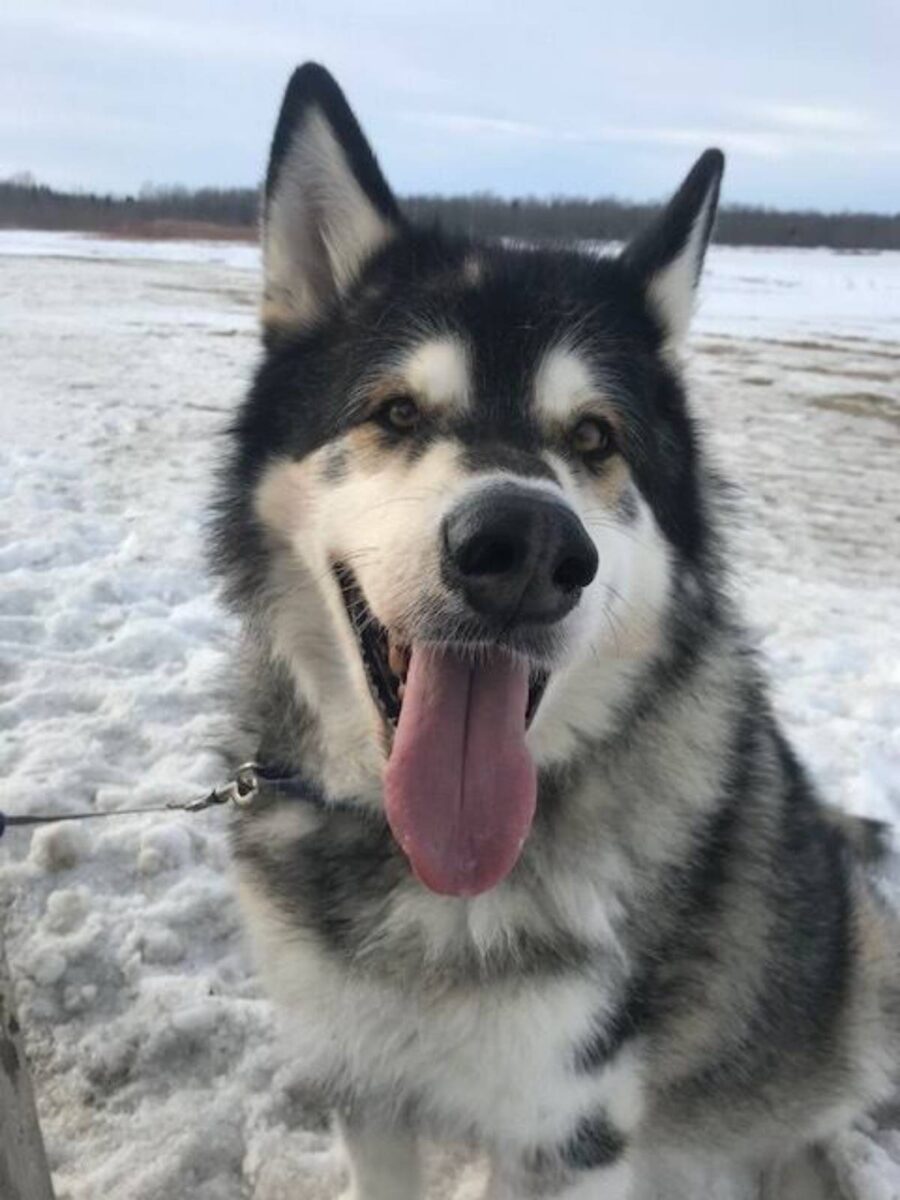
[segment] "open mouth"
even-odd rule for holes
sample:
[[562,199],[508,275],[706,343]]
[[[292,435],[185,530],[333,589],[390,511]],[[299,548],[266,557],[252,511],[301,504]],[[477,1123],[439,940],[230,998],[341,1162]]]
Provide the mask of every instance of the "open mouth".
[[460,897],[475,896],[497,885],[513,870],[527,840],[537,804],[537,771],[525,735],[547,685],[547,672],[531,669],[526,659],[489,640],[472,644],[423,642],[403,643],[377,621],[351,571],[340,564],[335,572],[373,698],[391,734],[384,774],[384,808],[391,831],[420,882],[437,893]]
[[[410,646],[396,639],[374,616],[352,571],[339,562],[333,569],[357,643],[371,694],[380,713],[389,727],[396,729],[400,717],[411,656]],[[527,729],[533,720],[544,694],[549,678],[548,672],[535,667],[529,671],[528,701],[525,719]]]

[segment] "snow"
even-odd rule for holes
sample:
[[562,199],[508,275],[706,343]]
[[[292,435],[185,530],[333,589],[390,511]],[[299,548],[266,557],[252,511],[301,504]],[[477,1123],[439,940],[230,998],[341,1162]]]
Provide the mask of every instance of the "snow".
[[[0,233],[0,343],[5,366],[0,421],[0,760],[4,809],[17,812],[103,810],[186,798],[223,779],[219,753],[226,726],[219,686],[232,632],[204,573],[201,526],[222,427],[240,399],[255,358],[256,252],[253,247],[206,243],[137,243],[18,231]],[[164,813],[6,833],[0,851],[0,902],[59,1200],[238,1200],[325,1200],[339,1191],[340,1162],[241,946],[220,811],[191,817]],[[745,490],[738,550],[748,610],[775,675],[778,708],[828,796],[854,810],[893,819],[900,808],[900,484],[900,257],[714,249],[689,366],[717,456]],[[871,1127],[841,1139],[841,1172],[868,1198],[900,1197],[900,1135]],[[480,1166],[443,1157],[433,1165],[431,1197],[475,1200]]]
[[897,341],[900,337],[900,252],[832,252],[825,250],[773,248],[713,247],[709,253],[704,282],[704,301],[696,328],[701,332],[781,338],[789,332],[878,338]]
[[[759,248],[713,246],[708,253],[703,282],[703,301],[694,328],[701,333],[782,338],[790,334],[811,333],[900,340],[900,252],[834,252],[819,249]],[[0,229],[0,256],[53,257],[112,261],[129,260],[226,266],[256,275],[260,264],[259,247],[246,243],[183,240],[147,241],[97,237],[83,234]],[[585,243],[587,249],[600,254],[616,251],[615,243]]]
[[119,261],[145,260],[155,262],[188,263],[223,265],[251,271],[258,269],[260,261],[259,248],[254,244],[231,241],[170,239],[156,240],[103,237],[83,233],[12,229],[0,229],[0,256],[49,257]]

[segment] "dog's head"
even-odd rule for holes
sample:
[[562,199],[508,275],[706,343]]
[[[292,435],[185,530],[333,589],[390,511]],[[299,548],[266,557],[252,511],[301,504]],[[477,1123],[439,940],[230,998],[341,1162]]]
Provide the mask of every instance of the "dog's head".
[[343,95],[324,69],[308,64],[291,79],[277,124],[266,181],[264,215],[264,358],[238,427],[238,456],[224,538],[241,595],[266,612],[274,655],[287,664],[305,701],[320,717],[333,791],[349,790],[360,771],[383,777],[387,818],[421,879],[440,892],[477,893],[509,872],[526,837],[536,803],[535,764],[569,753],[580,736],[601,733],[634,677],[656,651],[676,578],[701,570],[708,534],[698,491],[697,449],[678,378],[677,360],[715,212],[723,161],[718,151],[704,153],[658,221],[615,259],[475,242],[413,227],[405,220]]

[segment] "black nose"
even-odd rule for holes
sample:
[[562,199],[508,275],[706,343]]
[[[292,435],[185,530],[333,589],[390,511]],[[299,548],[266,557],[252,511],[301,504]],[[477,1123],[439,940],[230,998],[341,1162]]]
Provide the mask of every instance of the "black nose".
[[582,524],[570,507],[548,495],[513,485],[487,488],[463,501],[446,516],[443,527],[445,580],[464,594],[470,606],[479,613],[512,622],[552,623],[561,619],[577,604],[582,590],[594,579],[598,565],[597,551]]

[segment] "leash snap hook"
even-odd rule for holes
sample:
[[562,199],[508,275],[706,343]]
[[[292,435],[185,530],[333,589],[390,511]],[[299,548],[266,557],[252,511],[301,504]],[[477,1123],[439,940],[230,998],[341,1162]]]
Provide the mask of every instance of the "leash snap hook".
[[241,808],[249,807],[259,793],[260,784],[257,766],[254,762],[247,762],[238,767],[234,779],[222,786],[195,800],[184,803],[172,802],[168,808],[192,813],[202,811],[210,807],[232,803]]
[[227,786],[231,793],[229,797],[238,807],[245,808],[251,805],[258,795],[260,790],[260,778],[257,763],[250,761],[238,766],[234,780]]

